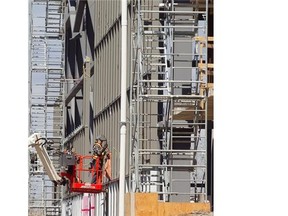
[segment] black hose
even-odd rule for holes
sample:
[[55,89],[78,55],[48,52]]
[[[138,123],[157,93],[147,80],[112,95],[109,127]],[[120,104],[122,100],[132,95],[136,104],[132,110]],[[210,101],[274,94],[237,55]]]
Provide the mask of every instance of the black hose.
[[38,138],[35,142],[35,143],[39,141],[40,140],[44,140],[45,141],[42,145],[41,143],[42,146],[46,144],[47,143],[47,139],[45,138]]

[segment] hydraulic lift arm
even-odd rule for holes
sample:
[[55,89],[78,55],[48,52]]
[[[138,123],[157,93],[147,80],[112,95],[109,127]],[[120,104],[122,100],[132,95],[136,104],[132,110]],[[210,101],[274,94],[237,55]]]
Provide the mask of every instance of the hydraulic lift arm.
[[38,155],[51,181],[55,182],[53,183],[61,184],[61,183],[63,180],[63,178],[58,175],[50,159],[46,149],[44,146],[47,141],[45,138],[42,138],[40,133],[33,133],[28,139],[28,146],[34,147],[35,148]]

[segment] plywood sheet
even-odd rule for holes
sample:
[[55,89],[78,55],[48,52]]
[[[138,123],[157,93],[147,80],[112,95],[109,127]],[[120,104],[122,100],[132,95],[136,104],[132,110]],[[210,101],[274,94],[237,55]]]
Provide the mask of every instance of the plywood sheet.
[[208,203],[189,203],[167,202],[165,203],[159,203],[158,211],[158,215],[161,216],[176,216],[184,214],[199,212],[209,212],[210,210],[210,204]]
[[172,202],[162,202],[158,201],[158,193],[127,193],[125,196],[125,216],[130,216],[130,200],[131,196],[134,196],[135,204],[135,216],[177,216],[182,214],[186,214],[196,212],[210,212],[210,203],[206,203]]
[[125,194],[125,216],[130,216],[131,198],[133,195],[135,204],[134,206],[135,216],[148,216],[146,215],[153,216],[158,216],[158,194],[156,193],[129,193]]
[[[176,120],[194,120],[195,118],[195,106],[190,105],[192,106],[186,105],[188,106],[182,107],[180,108],[174,112],[173,119]],[[213,120],[214,118],[214,96],[210,96],[209,98],[208,96],[208,101],[207,118],[209,120]],[[197,120],[204,120],[205,118],[204,113],[202,116],[198,116]],[[203,108],[202,106],[201,110]]]

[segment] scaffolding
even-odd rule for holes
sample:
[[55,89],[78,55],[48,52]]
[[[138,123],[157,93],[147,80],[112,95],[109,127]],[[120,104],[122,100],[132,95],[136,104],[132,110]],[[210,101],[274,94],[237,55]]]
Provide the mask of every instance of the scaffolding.
[[209,104],[213,98],[213,85],[211,79],[213,75],[213,64],[208,64],[207,57],[209,42],[213,41],[213,37],[208,37],[208,9],[211,2],[207,0],[187,1],[180,0],[146,1],[134,0],[131,9],[134,16],[132,34],[132,67],[130,99],[130,138],[131,142],[130,153],[129,192],[157,192],[159,200],[166,202],[176,201],[183,202],[207,202],[207,124],[210,117]]
[[[45,146],[49,155],[57,171],[60,171],[59,153],[61,149],[61,142],[63,134],[63,88],[64,66],[64,43],[63,22],[64,2],[61,0],[30,0],[29,3],[29,67],[29,136],[33,133],[40,133],[49,140],[49,145]],[[60,187],[57,187],[51,182],[38,158],[34,149],[29,149],[29,202],[28,207],[29,211],[29,215],[42,215],[40,216],[61,215],[61,192]]]

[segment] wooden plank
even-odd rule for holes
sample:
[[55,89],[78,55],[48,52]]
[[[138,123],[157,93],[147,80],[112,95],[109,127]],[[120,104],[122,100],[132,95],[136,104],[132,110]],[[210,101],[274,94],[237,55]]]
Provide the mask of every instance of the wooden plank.
[[[195,118],[195,112],[194,114],[195,107],[193,106],[188,106],[184,107],[175,112],[174,111],[173,119],[176,120],[194,120]],[[209,97],[208,98],[207,116],[208,121],[209,120],[214,120],[214,97],[213,95]],[[204,112],[203,111],[203,115],[198,117],[199,120],[205,120]],[[204,104],[201,104],[201,109],[204,109]]]
[[125,199],[124,204],[125,202],[125,216],[130,216],[131,214],[130,215],[131,210],[130,212],[131,204],[131,193],[126,193],[124,199]]
[[159,216],[157,215],[158,201],[158,194],[156,193],[126,193],[125,196],[125,216],[131,216],[131,210],[130,212],[131,204],[131,197],[134,196],[134,206],[135,216],[145,216],[149,215],[154,216]]
[[213,49],[214,49],[214,44],[211,44],[209,42],[207,47]]
[[[201,69],[205,68],[206,66],[206,64],[204,63],[198,63],[198,67]],[[208,63],[207,67],[210,68],[214,68],[214,64],[212,63]]]
[[208,41],[214,41],[214,36],[208,36]]
[[158,216],[157,212],[158,208],[158,194],[156,193],[135,193],[135,215],[138,216],[148,216],[146,215],[153,216]]
[[[205,42],[206,38],[203,36],[195,36],[194,39],[195,40],[203,42]],[[208,42],[214,41],[214,37],[212,36],[208,36]]]
[[214,89],[214,83],[207,83],[207,87],[213,89]]
[[158,212],[158,216],[172,216],[187,214],[195,212],[199,213],[200,212],[204,213],[205,212],[210,212],[210,204],[208,203],[193,203],[167,202],[163,203],[165,202],[161,203],[159,203]]
[[125,216],[131,216],[130,209],[131,205],[131,201],[130,197],[134,195],[135,201],[135,216],[172,216],[182,214],[186,214],[194,212],[210,212],[210,204],[208,203],[200,203],[178,202],[162,202],[158,201],[158,194],[156,193],[126,193],[125,196]]

